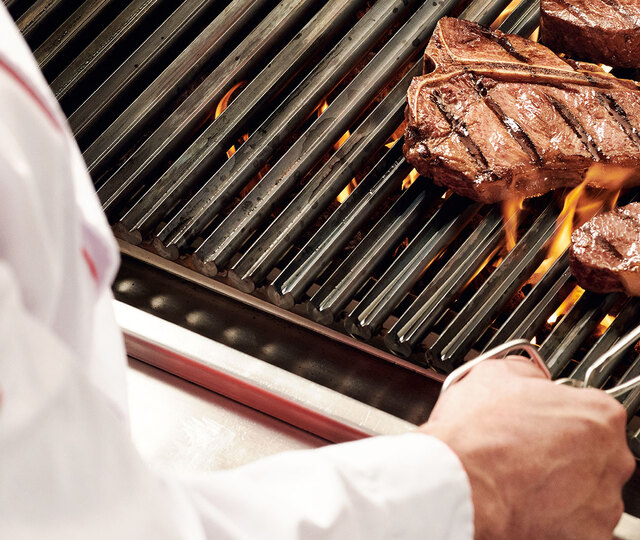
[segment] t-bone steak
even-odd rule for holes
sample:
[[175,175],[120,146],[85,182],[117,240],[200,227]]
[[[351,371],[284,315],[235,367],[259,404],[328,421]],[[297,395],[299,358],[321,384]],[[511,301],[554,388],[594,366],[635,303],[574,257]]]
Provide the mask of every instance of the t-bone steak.
[[559,53],[563,52],[573,57],[614,66],[631,68],[640,67],[640,2],[636,0],[541,0],[541,39],[544,44]]
[[600,293],[621,291],[630,296],[640,296],[640,202],[630,204],[596,216],[574,231],[571,238],[570,257],[571,269],[579,285],[586,289]]
[[[623,167],[636,172],[640,163],[640,90],[635,82],[616,78],[592,64],[567,62],[542,45],[517,36],[504,34],[473,23],[444,17],[438,24],[425,52],[425,75],[414,78],[408,90],[404,152],[407,159],[420,173],[460,194],[485,203],[540,195],[557,188],[579,185],[592,165],[597,163],[599,171]],[[589,184],[598,187],[610,187],[597,175],[589,175]],[[629,175],[627,185],[639,183],[638,172]]]

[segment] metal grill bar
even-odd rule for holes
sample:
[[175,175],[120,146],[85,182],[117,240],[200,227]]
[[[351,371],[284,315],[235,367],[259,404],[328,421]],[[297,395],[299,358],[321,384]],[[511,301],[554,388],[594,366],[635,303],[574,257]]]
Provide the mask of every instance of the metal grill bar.
[[[436,10],[430,3],[423,4],[403,27],[399,30],[376,56],[335,100],[323,114],[293,145],[243,201],[204,242],[195,252],[194,259],[207,275],[210,264],[213,268],[225,265],[247,237],[298,180],[302,178],[360,114],[376,95],[382,85],[392,78],[405,63],[421,53],[439,18],[456,5],[456,0],[442,2]],[[363,127],[355,141],[373,125],[381,123],[373,140],[379,139],[379,145],[390,135],[401,121],[403,104],[412,76],[405,76],[402,81],[381,103],[372,114],[370,123]],[[384,119],[377,123],[375,118],[381,111]],[[350,162],[356,162],[358,153],[348,157]],[[415,74],[420,73],[417,67]]]
[[[418,44],[422,48],[440,17],[451,9],[455,3],[443,2],[435,11],[432,5],[424,4],[350,84],[348,88],[332,103],[321,119],[314,124],[272,168],[262,180],[195,252],[194,263],[199,270],[208,275],[215,275],[220,267],[225,265],[246,239],[288,191],[311,167],[357,116],[361,110],[374,96],[379,86],[397,71]],[[377,132],[386,132],[386,123],[375,118],[383,104],[387,104],[399,114],[404,104],[406,88],[411,80],[408,75],[385,99],[371,117],[371,124],[378,124]],[[250,268],[242,267],[235,274],[241,287]],[[356,165],[361,154],[354,152],[347,159],[352,165]],[[337,150],[340,157],[347,156],[348,148]],[[421,67],[417,66],[411,71],[418,75]],[[368,124],[361,128],[366,132],[371,129]],[[191,237],[195,236],[197,230],[191,232]],[[274,246],[273,239],[268,240]]]
[[502,219],[499,212],[493,210],[485,218],[456,252],[433,280],[419,295],[388,332],[384,338],[385,344],[390,351],[404,358],[408,358],[416,348],[424,339],[445,311],[469,281],[483,266],[502,243],[503,239]]
[[567,366],[580,346],[583,340],[590,336],[607,313],[622,296],[617,294],[602,295],[586,291],[569,311],[553,329],[540,348],[540,353],[545,360],[553,377],[558,377]]
[[505,20],[501,26],[509,29],[509,33],[519,34],[523,36],[530,36],[539,25],[540,7],[540,0],[536,0],[531,2],[524,1],[519,4],[514,10]]
[[[119,15],[52,81],[51,87],[58,100],[64,104],[67,97],[78,90],[86,81],[89,76],[93,75],[106,58],[119,43],[138,30],[140,24],[153,14],[156,8],[161,4],[161,0],[143,0],[139,2],[134,2],[121,11]],[[111,104],[110,100],[103,101],[105,89],[99,88],[100,100],[92,99],[88,100],[89,105],[81,108],[70,116],[69,122],[76,137],[83,139],[87,134],[86,130],[92,119]],[[171,37],[167,35],[167,41],[171,42]]]
[[[69,122],[76,137],[81,143],[87,139],[97,123],[107,115],[118,100],[123,98],[140,79],[146,76],[157,62],[175,46],[176,42],[193,32],[193,28],[197,23],[215,3],[215,0],[184,0],[174,12],[159,25],[156,29],[107,79],[104,83],[73,112],[69,118]],[[80,82],[97,69],[100,61],[117,41],[126,37],[137,29],[137,23],[146,13],[146,7],[144,11],[136,10],[131,17],[126,10],[109,25],[84,52],[57,77],[51,85],[58,99],[63,99],[68,93],[73,92]],[[141,4],[135,3],[138,7],[155,5],[155,1]],[[85,54],[87,58],[81,59]]]
[[[623,405],[627,411],[627,415],[629,420],[634,416],[640,407],[640,388],[636,388],[631,391],[621,400]],[[621,384],[640,375],[640,356],[637,356],[635,360],[621,378],[618,384]]]
[[[84,152],[84,157],[90,172],[95,178],[106,170],[117,159],[118,155],[149,123],[173,98],[185,89],[187,85],[206,63],[237,33],[267,4],[269,0],[235,0],[213,21],[195,39],[133,102]],[[101,195],[102,200],[107,200],[116,189],[110,184],[110,188]]]
[[[344,57],[354,63],[377,41],[377,37],[399,18],[400,13],[408,7],[404,1],[385,5],[375,4],[353,29],[361,35],[357,42],[346,37],[328,54],[313,73],[305,79],[287,100],[222,167],[178,213],[158,235],[158,239],[165,247],[174,246],[174,251],[183,247],[200,233],[235,191],[249,182],[265,164],[275,149],[309,114],[309,105],[317,106],[322,98],[348,73],[343,70]],[[257,200],[258,192],[270,191],[267,186],[277,187],[282,179],[273,172],[275,168],[283,174],[296,165],[295,178],[300,179],[304,173],[302,159],[316,145],[324,143],[329,145],[340,136],[373,98],[384,81],[388,80],[416,50],[407,36],[417,40],[423,34],[417,26],[426,24],[436,8],[420,9],[401,30],[397,32],[311,127],[278,162],[244,200],[239,210],[235,210],[228,218],[227,225],[244,218],[237,213],[261,206]],[[199,251],[198,258],[204,263],[208,262],[206,247]],[[358,54],[351,58],[351,52],[358,45]]]
[[455,239],[481,207],[481,203],[473,203],[468,199],[453,194],[427,222],[379,280],[345,320],[345,327],[350,334],[369,340],[413,286],[420,276],[446,246]]
[[349,302],[353,296],[372,273],[385,256],[406,234],[408,229],[422,215],[428,205],[439,199],[437,188],[425,181],[412,184],[385,214],[311,299],[307,307],[310,315],[318,322],[325,324],[333,322],[335,318]]
[[249,119],[274,96],[297,71],[315,55],[319,43],[326,42],[350,21],[360,6],[359,2],[345,2],[341,0],[332,0],[323,7],[296,36],[260,73],[224,111],[173,164],[129,210],[121,220],[118,231],[120,236],[134,243],[140,243],[143,235],[159,224],[185,193],[205,174],[211,173],[210,168],[217,160],[222,158],[234,139],[246,128]]
[[56,14],[65,4],[64,0],[38,0],[32,4],[22,16],[20,16],[16,23],[26,41],[30,41],[33,35],[38,31],[40,27],[47,18]]
[[613,306],[623,297],[617,294],[603,295],[586,291],[571,309],[555,327],[540,348],[540,353],[544,358],[553,377],[558,377],[571,361],[573,356],[583,341],[595,330],[599,323]]
[[112,196],[107,195],[113,187],[99,189],[97,194],[108,196],[104,201],[104,208],[111,213],[117,204],[127,201],[122,198],[131,193],[144,179],[143,175],[148,174],[179,145],[187,144],[191,133],[211,117],[217,104],[223,96],[233,85],[248,79],[251,73],[271,60],[271,54],[278,50],[279,46],[308,16],[310,10],[315,4],[315,0],[283,0],[269,15],[262,20],[251,34],[213,70],[198,87],[123,166],[113,176],[108,182],[118,186],[117,192]]
[[[283,273],[282,277],[277,279],[275,283],[276,286],[269,289],[270,298],[277,303],[284,303],[288,306],[290,306],[294,298],[290,291],[283,292],[282,290],[278,290],[278,283],[286,283],[286,280],[300,274],[296,266],[302,264],[303,262],[298,256],[294,260]],[[297,281],[298,285],[295,296],[295,300],[298,300],[306,286],[310,285],[310,280],[307,279],[303,281]],[[307,276],[311,275],[315,276],[323,266],[316,263],[320,268],[314,271],[313,270],[309,271],[309,267],[306,267],[306,272]],[[305,246],[302,253],[304,254],[307,250]],[[318,248],[315,248],[311,253],[316,252]],[[490,20],[484,20],[481,22],[490,22]],[[299,286],[301,282],[304,286]],[[289,273],[289,267],[291,270]]]
[[484,352],[510,340],[522,338],[529,340],[533,338],[559,305],[560,301],[559,295],[571,278],[571,273],[568,266],[569,260],[568,251],[565,251],[551,266],[536,285],[535,285],[484,348]]
[[[306,183],[301,191],[228,273],[233,283],[251,290],[263,279],[287,250],[291,244],[337,195],[365,163],[372,151],[377,150],[397,128],[403,119],[406,90],[413,76],[413,68],[403,79],[383,100],[310,181]],[[217,247],[209,252],[207,261],[216,265],[224,264],[242,243],[243,235],[237,234],[234,240],[232,231],[228,241],[216,243],[218,238],[215,234],[210,237],[211,244]],[[272,192],[267,195],[260,191],[261,183],[256,189],[258,197],[262,196],[261,208],[256,211],[263,219],[275,203],[268,204],[267,197],[271,195],[277,202],[278,194]],[[281,181],[279,188],[286,179],[278,175],[278,169],[274,167],[274,173]],[[309,151],[305,156],[315,161],[315,156]],[[206,244],[200,249],[207,254]],[[252,225],[244,223],[245,231]]]
[[[606,331],[588,352],[571,374],[571,378],[584,380],[588,369],[595,363],[598,358],[617,343],[619,339],[623,337],[630,328],[637,324],[640,319],[640,299],[633,298],[629,300],[621,310],[618,315]],[[606,364],[603,369],[595,373],[592,380],[595,386],[602,386],[613,370],[616,366],[621,357]]]
[[268,290],[269,299],[277,305],[288,309],[301,300],[304,293],[327,265],[357,231],[380,202],[395,191],[400,191],[402,180],[408,175],[411,168],[404,158],[402,151],[403,140],[401,137],[355,189],[347,199],[329,218],[271,284]]
[[545,253],[543,248],[555,232],[555,222],[558,214],[553,205],[548,205],[532,226],[499,266],[483,284],[472,298],[446,328],[426,353],[427,362],[435,369],[442,372],[450,372],[462,363],[465,355],[471,348],[477,339],[482,335],[499,312],[515,293],[527,280],[531,274],[543,261]]
[[59,53],[73,40],[100,16],[108,8],[118,3],[117,0],[87,0],[66,20],[64,25],[61,26],[54,32],[34,51],[34,55],[42,71],[46,74],[50,64]]
[[460,18],[466,20],[479,22],[482,24],[489,24],[495,20],[511,1],[509,0],[503,0],[499,1],[493,0],[475,0],[461,13]]

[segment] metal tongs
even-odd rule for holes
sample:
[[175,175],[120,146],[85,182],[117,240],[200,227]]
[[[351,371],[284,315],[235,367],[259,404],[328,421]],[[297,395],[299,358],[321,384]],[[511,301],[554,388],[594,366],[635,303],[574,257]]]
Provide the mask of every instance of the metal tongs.
[[[547,378],[552,379],[551,374],[539,352],[536,346],[524,339],[517,339],[496,347],[455,369],[445,380],[441,389],[441,393],[445,391],[453,384],[468,374],[470,370],[485,360],[502,358],[510,353],[527,353],[532,362],[544,373]],[[556,384],[569,385],[578,388],[586,388],[592,386],[593,379],[613,361],[618,354],[640,339],[640,325],[619,340],[616,344],[603,354],[588,368],[583,379],[564,378],[556,380]],[[640,385],[640,375],[616,386],[603,391],[609,395],[616,397],[623,395]]]

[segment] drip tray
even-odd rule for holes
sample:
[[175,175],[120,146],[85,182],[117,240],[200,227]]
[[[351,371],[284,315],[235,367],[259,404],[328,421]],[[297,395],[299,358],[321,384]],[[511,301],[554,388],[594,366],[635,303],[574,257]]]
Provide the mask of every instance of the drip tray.
[[[417,367],[344,335],[233,289],[138,248],[129,248],[122,256],[122,265],[113,288],[116,300],[205,337],[225,347],[229,355],[240,353],[338,393],[413,424],[420,424],[426,420],[437,398],[440,387],[439,376],[428,370]],[[155,364],[152,358],[143,360]]]

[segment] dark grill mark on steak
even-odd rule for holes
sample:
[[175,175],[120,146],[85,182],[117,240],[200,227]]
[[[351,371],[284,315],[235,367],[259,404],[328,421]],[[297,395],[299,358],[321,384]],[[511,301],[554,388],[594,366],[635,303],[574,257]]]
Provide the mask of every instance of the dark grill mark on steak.
[[607,94],[597,93],[598,100],[606,107],[610,115],[614,118],[628,138],[640,149],[640,136],[636,128],[632,125],[626,112],[623,108],[611,95]]
[[480,27],[483,36],[497,44],[501,47],[514,58],[519,61],[525,63],[530,63],[530,59],[526,56],[517,51],[507,37],[503,35],[499,36],[487,29]]
[[431,94],[431,99],[448,123],[451,128],[462,140],[470,155],[475,159],[478,164],[484,168],[488,168],[488,162],[480,149],[470,136],[466,124],[462,120],[457,118],[447,109],[440,91],[436,90]]
[[640,216],[632,212],[628,212],[625,207],[617,207],[614,211],[615,214],[622,219],[629,221],[634,228],[640,228]]
[[531,157],[532,161],[538,164],[542,164],[542,159],[538,151],[530,137],[517,121],[510,117],[505,113],[497,102],[490,97],[487,89],[482,82],[471,74],[475,89],[483,99],[485,103],[501,122],[514,139],[527,154]]
[[610,240],[602,236],[595,236],[594,240],[597,249],[600,249],[607,253],[608,253],[620,261],[624,260],[624,255],[617,250]]
[[580,286],[591,291],[602,293],[621,291],[631,296],[640,296],[640,227],[640,203],[631,203],[624,207],[597,215],[572,233],[569,253],[571,270]]
[[552,96],[544,94],[554,108],[576,135],[595,160],[599,161],[607,158],[599,147],[594,141],[591,135],[587,131],[576,116],[562,103],[557,100]]

